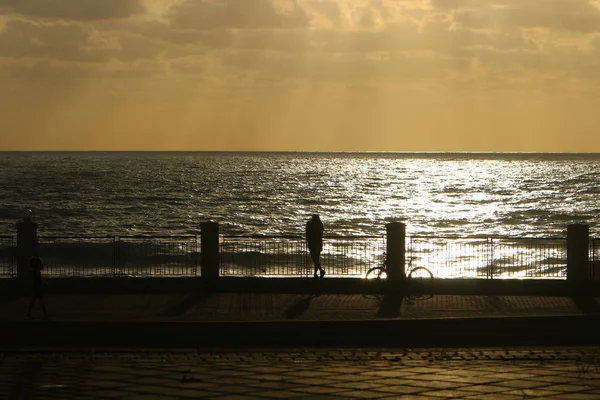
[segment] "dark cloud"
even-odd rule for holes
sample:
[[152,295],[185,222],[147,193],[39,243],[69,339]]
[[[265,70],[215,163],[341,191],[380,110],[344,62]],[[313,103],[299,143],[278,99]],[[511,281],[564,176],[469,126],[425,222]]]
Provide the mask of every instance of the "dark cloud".
[[589,0],[492,0],[488,1],[472,0],[431,0],[431,4],[436,8],[448,12],[454,10],[453,16],[455,21],[466,27],[477,29],[487,28],[492,29],[499,27],[503,29],[526,28],[545,28],[553,30],[563,30],[580,33],[600,32],[600,9]]
[[453,20],[458,23],[462,26],[467,28],[476,29],[490,29],[495,26],[495,22],[493,17],[488,13],[479,11],[465,10],[457,11],[453,14]]
[[474,8],[485,7],[485,3],[480,0],[431,0],[431,4],[435,7],[439,9],[449,10],[453,9]]
[[504,11],[507,22],[519,27],[532,28],[538,27],[582,33],[600,32],[600,9],[592,5],[589,1],[585,0],[555,1],[557,0],[538,0],[534,2],[529,2],[517,3],[510,8]]
[[0,0],[0,12],[2,9],[15,13],[30,16],[46,18],[74,20],[81,21],[88,21],[114,19],[126,18],[141,12],[144,10],[140,3],[140,0]]
[[[285,52],[305,52],[311,49],[311,39],[314,35],[310,29],[284,29],[275,31],[267,29],[248,29],[240,30],[234,29],[210,30],[175,29],[166,23],[158,22],[148,22],[144,21],[137,24],[129,24],[129,31],[146,38],[150,38],[164,42],[166,47],[178,54],[187,54],[214,49],[236,49],[271,50]],[[121,26],[115,30],[126,31],[127,27]]]
[[81,50],[86,41],[90,30],[78,25],[65,25],[61,24],[53,26],[46,26],[19,20],[11,20],[7,22],[5,30],[0,36],[0,56],[15,58],[30,57],[51,58],[75,61],[75,60],[90,61],[94,61],[90,54],[86,54]]
[[76,66],[54,66],[46,61],[41,61],[28,66],[15,64],[6,69],[14,79],[21,79],[25,81],[38,84],[42,82],[47,82],[62,85],[70,81],[77,79],[94,77],[96,74],[96,69],[78,67]]
[[154,78],[158,76],[164,76],[165,71],[154,64],[146,63],[133,64],[129,63],[122,63],[111,68],[107,68],[101,64],[83,64],[40,61],[33,63],[12,62],[2,66],[3,74],[0,74],[0,79],[4,79],[10,83],[4,86],[8,88],[14,88],[14,96],[20,96],[28,93],[43,94],[62,94],[69,91],[78,90],[91,82],[104,82],[107,86],[118,87],[127,82]]
[[286,0],[279,3],[272,0],[188,0],[174,7],[171,11],[170,19],[173,27],[178,28],[203,30],[218,29],[286,29],[309,26],[309,18],[305,11],[297,5],[295,0]]
[[388,24],[385,29],[373,30],[361,30],[347,31],[331,30],[315,32],[312,39],[316,42],[321,44],[324,51],[331,53],[358,53],[381,52],[430,51],[435,51],[441,54],[451,54],[465,47],[482,46],[494,46],[496,41],[487,34],[467,29],[449,29],[449,22],[441,20],[432,19],[423,25],[420,31],[416,25],[407,23]]
[[[95,77],[103,67],[111,78],[133,71],[119,64],[149,63],[155,65],[157,74],[168,72],[169,78],[186,77],[206,77],[208,82],[227,82],[231,76],[237,76],[249,83],[295,79],[309,81],[368,81],[391,82],[443,78],[460,73],[478,75],[492,69],[496,75],[536,72],[556,74],[577,69],[559,59],[565,57],[584,66],[596,67],[599,57],[582,52],[581,48],[600,49],[599,40],[583,34],[595,29],[594,19],[599,15],[598,9],[585,0],[572,0],[572,7],[567,10],[561,1],[551,0],[522,1],[512,0],[431,0],[439,9],[420,9],[428,14],[420,18],[407,17],[403,6],[418,4],[397,0],[379,0],[348,2],[316,0],[183,0],[157,19],[136,18],[86,23],[9,15],[0,34],[0,57],[16,60],[19,65],[28,65],[24,73],[55,80],[79,76],[79,68],[91,68]],[[575,32],[533,32],[519,28],[530,26],[567,28]],[[0,5],[17,9],[16,0],[0,0]],[[570,53],[566,54],[564,36],[569,38]],[[64,69],[69,62],[77,65],[75,70]],[[33,0],[24,0],[24,4],[33,4]],[[33,67],[31,62],[43,62]]]
[[0,56],[12,58],[26,58],[49,59],[67,61],[102,62],[112,59],[126,61],[155,58],[162,50],[158,44],[144,38],[133,35],[120,35],[97,31],[91,26],[86,25],[61,23],[55,24],[41,24],[19,20],[9,20],[6,24],[5,30],[0,34]]
[[315,1],[310,3],[309,3],[312,11],[320,15],[324,16],[330,20],[334,22],[339,22],[341,15],[339,3],[334,1]]
[[255,81],[273,81],[300,80],[314,82],[331,82],[353,84],[360,84],[365,82],[385,84],[410,83],[421,82],[428,79],[438,79],[447,77],[457,72],[465,72],[468,68],[468,60],[456,58],[426,57],[420,57],[398,54],[390,56],[372,57],[366,57],[360,54],[351,54],[339,55],[333,58],[325,54],[313,55],[309,60],[293,56],[251,51],[225,52],[221,57],[221,62],[231,76],[240,76],[241,71],[251,74]]

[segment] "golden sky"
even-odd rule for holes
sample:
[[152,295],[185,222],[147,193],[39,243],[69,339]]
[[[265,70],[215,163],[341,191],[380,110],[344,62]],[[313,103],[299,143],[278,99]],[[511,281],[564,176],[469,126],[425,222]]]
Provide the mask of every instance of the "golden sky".
[[308,151],[498,151],[600,152],[600,0],[0,0],[0,150],[279,150]]

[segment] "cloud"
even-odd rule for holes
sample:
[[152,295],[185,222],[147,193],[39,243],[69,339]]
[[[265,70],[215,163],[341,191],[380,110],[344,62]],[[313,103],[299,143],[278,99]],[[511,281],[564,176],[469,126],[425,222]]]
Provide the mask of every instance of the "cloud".
[[593,0],[491,0],[487,1],[473,0],[431,0],[431,4],[435,9],[442,10],[453,15],[453,19],[462,26],[477,29],[504,29],[537,28],[584,33],[596,32],[600,31],[600,9]]
[[158,73],[156,65],[142,62],[132,64],[128,63],[113,62],[106,66],[95,65],[95,66],[73,64],[56,62],[40,61],[31,63],[12,63],[3,67],[10,78],[25,84],[34,84],[39,88],[41,84],[64,89],[85,80],[101,78],[113,80],[137,78],[138,79],[148,78]]
[[40,57],[57,58],[69,60],[91,60],[89,56],[84,56],[80,48],[85,41],[89,30],[79,25],[68,25],[60,24],[51,26],[38,24],[26,21],[16,19],[7,21],[4,32],[0,36],[0,55],[6,57],[13,57],[17,58],[28,57]]
[[[130,137],[129,129],[142,137],[152,130],[157,140],[167,131],[185,130],[191,143],[198,132],[213,132],[213,137],[227,136],[235,147],[242,142],[235,129],[259,135],[268,130],[273,140],[281,144],[279,133],[319,132],[332,147],[337,139],[321,132],[340,131],[340,137],[351,131],[357,138],[367,128],[380,143],[392,143],[397,131],[427,135],[435,141],[434,131],[452,129],[458,137],[470,129],[480,141],[479,133],[490,127],[488,115],[500,116],[497,131],[506,126],[525,135],[532,126],[524,124],[533,115],[538,127],[554,130],[555,115],[566,114],[573,98],[587,110],[600,107],[595,99],[600,82],[600,1],[572,0],[105,0],[0,0],[0,103],[12,110],[3,126],[20,132],[42,130],[52,144],[54,131],[71,131],[62,144],[88,130],[95,132],[101,146],[107,129],[117,136]],[[18,110],[42,113],[48,103],[47,118],[16,117]],[[586,119],[585,112],[570,108],[568,112]],[[377,131],[387,132],[385,137],[375,137]]]
[[307,15],[295,0],[245,0],[241,1],[233,0],[186,0],[171,9],[169,18],[173,28],[202,30],[219,29],[287,29],[308,26],[309,20]]
[[582,33],[600,32],[600,10],[587,0],[571,0],[567,1],[557,0],[536,0],[534,1],[524,1],[509,5],[501,14],[505,16],[507,23],[524,28],[545,28],[557,30],[563,30]]
[[63,23],[37,23],[32,21],[13,19],[6,22],[4,30],[0,34],[0,56],[12,58],[33,58],[49,60],[51,59],[78,62],[104,62],[112,59],[119,60],[130,60],[156,58],[161,50],[160,46],[146,39],[136,35],[102,31],[91,25]]
[[143,11],[144,9],[138,0],[0,0],[0,10],[4,9],[6,11],[27,16],[44,18],[89,21],[114,19],[127,18]]
[[[545,34],[523,28],[508,16],[537,10],[549,14],[562,12],[561,1],[547,0],[518,2],[511,0],[472,1],[468,0],[344,0],[243,0],[182,0],[160,8],[162,18],[77,23],[8,17],[0,34],[0,56],[11,58],[32,58],[38,61],[56,60],[60,61],[100,63],[146,60],[157,64],[156,73],[162,71],[170,76],[196,76],[204,82],[224,82],[232,76],[243,77],[247,83],[253,76],[260,82],[292,79],[341,81],[343,77],[348,79],[387,82],[403,82],[409,77],[447,82],[454,76],[468,74],[477,77],[489,77],[491,72],[499,79],[504,71],[542,71],[553,73],[566,64],[555,61],[565,55],[590,69],[597,46],[585,30],[562,35],[550,29]],[[572,15],[591,15],[599,9],[585,0],[573,0]],[[209,69],[205,61],[211,59]],[[0,0],[6,6],[8,0]],[[572,42],[564,42],[568,36]]]

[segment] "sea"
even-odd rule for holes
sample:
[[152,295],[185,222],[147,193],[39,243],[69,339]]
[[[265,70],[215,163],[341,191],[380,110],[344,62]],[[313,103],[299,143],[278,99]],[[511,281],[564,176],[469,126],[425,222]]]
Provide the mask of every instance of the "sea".
[[595,234],[600,214],[600,154],[480,153],[413,153],[183,152],[0,152],[0,235],[15,234],[15,224],[27,209],[32,210],[41,235],[197,235],[203,221],[219,221],[221,233],[231,235],[302,235],[305,223],[313,213],[320,214],[327,235],[382,235],[388,222],[397,221],[406,223],[407,234],[429,236],[466,236],[551,237],[564,236],[567,224],[588,223]]
[[[302,240],[306,223],[313,213],[321,215],[327,239],[322,257],[331,276],[364,276],[369,268],[384,261],[386,223],[403,221],[410,241],[407,252],[409,266],[425,266],[441,277],[552,277],[564,279],[566,272],[566,226],[574,223],[590,225],[591,237],[598,237],[598,218],[600,214],[600,154],[480,153],[342,153],[250,152],[0,152],[0,276],[14,276],[14,259],[9,253],[16,233],[15,224],[31,209],[41,241],[48,276],[126,275],[186,276],[199,274],[198,236],[202,222],[217,221],[223,240],[221,250],[221,275],[311,276],[311,264]],[[168,242],[139,237],[196,237]],[[244,242],[249,237],[265,239]]]

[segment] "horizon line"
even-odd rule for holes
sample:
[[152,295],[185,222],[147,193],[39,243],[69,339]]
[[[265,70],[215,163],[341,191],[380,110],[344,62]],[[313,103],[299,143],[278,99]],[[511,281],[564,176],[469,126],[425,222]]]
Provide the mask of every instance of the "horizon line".
[[576,155],[593,154],[600,154],[600,151],[527,151],[404,151],[370,150],[366,151],[356,150],[142,150],[100,150],[96,149],[70,150],[4,150],[0,149],[0,153],[266,153],[293,153],[316,154],[382,154],[524,154],[572,154]]

